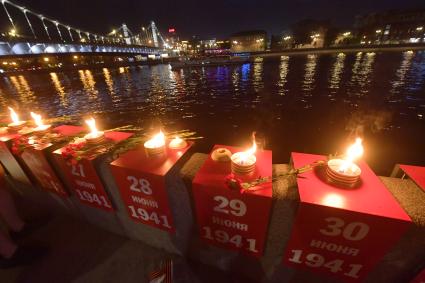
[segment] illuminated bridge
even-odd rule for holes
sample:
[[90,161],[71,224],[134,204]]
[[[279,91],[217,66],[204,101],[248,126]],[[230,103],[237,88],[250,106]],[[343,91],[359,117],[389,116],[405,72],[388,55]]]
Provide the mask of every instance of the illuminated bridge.
[[130,54],[146,56],[153,58],[166,54],[169,49],[169,47],[161,35],[153,21],[146,27],[142,27],[137,33],[132,33],[126,24],[108,34],[104,35],[98,34],[63,23],[55,19],[41,14],[27,8],[14,3],[9,0],[0,0],[4,9],[0,13],[0,19],[7,19],[9,27],[2,31],[0,35],[0,56],[18,56],[27,55],[81,53],[104,54],[108,53],[117,54]]

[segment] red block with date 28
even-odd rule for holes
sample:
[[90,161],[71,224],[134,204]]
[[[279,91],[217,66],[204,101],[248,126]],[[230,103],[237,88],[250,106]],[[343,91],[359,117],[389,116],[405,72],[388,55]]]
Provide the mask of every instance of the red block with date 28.
[[[197,222],[201,239],[210,244],[224,248],[238,251],[258,257],[263,254],[269,221],[270,210],[272,203],[272,186],[271,182],[262,184],[251,191],[242,193],[239,191],[230,189],[226,184],[226,176],[231,173],[231,166],[230,162],[219,162],[215,161],[209,156],[193,180],[193,196],[195,205]],[[254,172],[248,176],[238,176],[242,182],[247,182],[252,181],[261,176],[266,177],[272,176],[272,152],[259,150],[256,154],[256,167]],[[232,153],[239,152],[237,148],[226,146],[217,145],[212,149],[221,148],[228,148]]]
[[149,156],[143,147],[127,152],[111,163],[112,172],[119,188],[122,199],[128,211],[128,215],[135,221],[140,222],[167,231],[174,232],[175,228],[173,224],[172,214],[170,209],[166,187],[166,176],[181,157],[191,147],[192,143],[188,143],[186,147],[181,149],[176,149],[166,148],[164,154],[157,156]]
[[[321,169],[309,171],[300,175],[297,180],[300,197],[300,205],[292,229],[292,233],[284,255],[284,263],[294,267],[304,268],[316,272],[337,277],[345,281],[362,281],[373,268],[401,237],[411,223],[411,219],[405,212],[378,178],[363,161],[358,164],[361,169],[360,183],[355,188],[342,188],[328,184]],[[292,153],[292,157],[294,168],[300,168],[304,166],[321,160],[325,160],[325,156],[297,153]]]

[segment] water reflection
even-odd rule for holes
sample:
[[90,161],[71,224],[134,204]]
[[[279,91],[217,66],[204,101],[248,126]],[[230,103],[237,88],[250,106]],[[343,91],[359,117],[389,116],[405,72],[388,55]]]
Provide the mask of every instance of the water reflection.
[[289,69],[288,70],[289,60],[289,56],[281,56],[279,70],[279,79],[278,84],[279,88],[278,93],[279,91],[279,95],[285,95],[288,90],[288,89],[285,88],[285,83],[286,85],[287,79],[286,79]]
[[109,93],[112,97],[115,97],[115,92],[113,80],[109,71],[107,68],[103,68],[103,72],[105,80],[105,82],[107,86]]
[[64,88],[61,83],[61,82],[58,78],[57,74],[53,72],[51,72],[50,75],[52,81],[55,89],[60,98],[60,102],[62,106],[68,106],[68,102],[66,96],[66,94]]
[[331,74],[329,82],[329,87],[331,91],[332,94],[335,94],[339,88],[341,79],[341,76],[343,72],[344,67],[344,63],[346,56],[344,53],[339,53],[336,57],[335,63],[334,64],[331,70]]
[[253,85],[256,92],[260,91],[264,86],[263,75],[263,58],[256,58],[255,61],[254,65],[253,80]]
[[98,90],[95,87],[96,82],[95,81],[93,77],[92,72],[89,70],[84,70],[86,71],[80,70],[79,69],[80,82],[81,80],[84,89],[89,95],[89,97],[91,100],[96,99],[98,94]]
[[311,92],[314,88],[314,84],[315,80],[314,78],[316,70],[317,60],[318,56],[315,54],[309,54],[307,57],[307,61],[305,65],[305,70],[304,79],[302,83],[302,90],[308,93],[305,94],[311,95]]
[[348,94],[356,96],[361,97],[369,92],[369,86],[372,80],[372,76],[371,74],[373,70],[373,64],[375,60],[376,53],[372,52],[369,52],[365,54],[359,51],[356,56],[356,60],[352,69],[352,75],[350,80],[348,84],[349,85],[348,90]]
[[425,52],[423,51],[419,51],[412,62],[411,68],[409,71],[409,78],[410,84],[406,86],[410,91],[418,91],[422,89],[423,89],[423,85],[425,78]]
[[10,80],[19,95],[21,101],[25,104],[30,104],[34,102],[35,100],[34,92],[31,89],[26,79],[23,75],[19,75],[18,77],[14,76],[10,76]]
[[236,92],[237,93],[238,93],[239,87],[239,81],[240,75],[238,69],[239,68],[234,68],[232,74],[232,83],[233,87]]
[[[378,142],[388,145],[376,150],[389,157],[388,152],[382,153],[385,148],[399,150],[398,142],[402,137],[406,147],[418,156],[425,156],[425,150],[417,138],[418,133],[425,133],[424,115],[425,111],[425,52],[394,52],[309,55],[277,57],[242,65],[171,70],[169,65],[147,66],[123,68],[111,68],[45,73],[26,73],[22,75],[8,75],[0,79],[0,102],[3,106],[3,113],[7,112],[5,106],[15,99],[22,102],[21,107],[41,109],[46,116],[73,115],[107,112],[105,126],[115,127],[124,124],[133,124],[143,127],[150,127],[155,116],[160,118],[162,123],[200,131],[200,135],[205,136],[201,151],[207,152],[213,143],[238,144],[240,136],[246,136],[253,130],[264,131],[273,148],[276,162],[287,162],[290,150],[298,150],[327,153],[327,148],[319,147],[315,139],[318,132],[340,137],[346,135],[345,129],[354,107],[358,107],[368,115],[368,111],[385,111],[392,115],[391,127],[384,127],[385,134],[374,137],[379,140],[383,136],[392,137]],[[337,92],[337,101],[330,102],[328,96],[333,100]],[[394,160],[389,166],[400,160]]]

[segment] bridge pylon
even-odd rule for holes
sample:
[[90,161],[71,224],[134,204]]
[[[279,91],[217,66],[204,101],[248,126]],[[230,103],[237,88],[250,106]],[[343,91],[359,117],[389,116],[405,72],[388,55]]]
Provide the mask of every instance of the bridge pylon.
[[125,42],[125,43],[129,45],[132,44],[130,36],[130,31],[125,23],[122,24],[122,29]]
[[151,21],[151,28],[154,44],[155,47],[159,47],[158,41],[157,30],[156,26],[154,21]]

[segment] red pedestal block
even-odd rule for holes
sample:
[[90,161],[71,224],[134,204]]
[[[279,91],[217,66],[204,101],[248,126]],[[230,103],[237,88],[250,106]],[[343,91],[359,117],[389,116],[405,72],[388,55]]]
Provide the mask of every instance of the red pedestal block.
[[[34,146],[27,148],[22,152],[21,157],[22,160],[29,169],[37,182],[42,189],[48,192],[54,193],[62,197],[68,197],[69,194],[56,172],[50,161],[50,153],[55,145],[49,142],[40,144],[36,142]],[[57,133],[64,137],[75,136],[84,131],[84,127],[78,126],[63,125],[53,129],[52,132]],[[37,141],[37,140],[43,137],[42,135],[28,137]]]
[[[209,156],[193,180],[193,195],[195,206],[197,222],[201,239],[208,243],[222,248],[239,251],[243,253],[259,257],[263,254],[269,221],[270,210],[272,203],[272,182],[262,184],[249,192],[240,193],[239,191],[230,189],[226,184],[226,176],[231,173],[231,162],[216,162]],[[255,170],[250,176],[236,176],[244,182],[252,181],[259,177],[272,176],[272,151],[259,151],[255,154],[257,159]],[[233,153],[241,151],[239,148],[217,145],[213,149],[223,147],[228,149]]]
[[425,283],[425,268],[410,282],[411,283]]
[[5,169],[7,174],[14,179],[14,180],[26,185],[32,185],[31,178],[27,170],[29,168],[25,168],[25,164],[23,164],[19,157],[15,157],[11,151],[13,140],[20,137],[25,134],[28,134],[32,132],[32,128],[25,128],[17,133],[4,132],[0,133],[0,161],[2,165]]
[[408,165],[399,165],[399,168],[415,182],[421,189],[425,191],[425,167],[416,166]]
[[171,232],[175,231],[174,223],[167,196],[165,178],[168,173],[176,163],[186,152],[191,147],[193,143],[188,143],[187,147],[183,149],[173,149],[167,148],[165,154],[155,157],[148,156],[143,146],[135,150],[130,151],[122,155],[110,164],[117,185],[120,191],[121,197],[127,209],[129,217],[135,221]]
[[[63,147],[54,151],[54,157],[57,163],[60,167],[71,188],[81,203],[89,206],[107,211],[114,211],[112,204],[97,173],[95,165],[96,160],[100,157],[101,154],[88,158],[82,158],[77,164],[73,165],[66,161],[61,154],[65,148]],[[132,133],[118,132],[106,132],[105,135],[107,141],[117,143],[126,139],[133,135]]]
[[[359,184],[355,188],[346,189],[334,186],[326,182],[325,168],[319,167],[314,170],[301,174],[297,180],[300,197],[300,205],[292,229],[292,233],[285,252],[283,260],[286,265],[308,269],[312,271],[336,277],[346,281],[362,281],[373,268],[401,237],[411,224],[411,220],[378,178],[364,162],[360,162],[359,165],[362,171]],[[325,156],[297,153],[292,153],[292,157],[294,168],[299,168],[320,160],[325,160]]]

